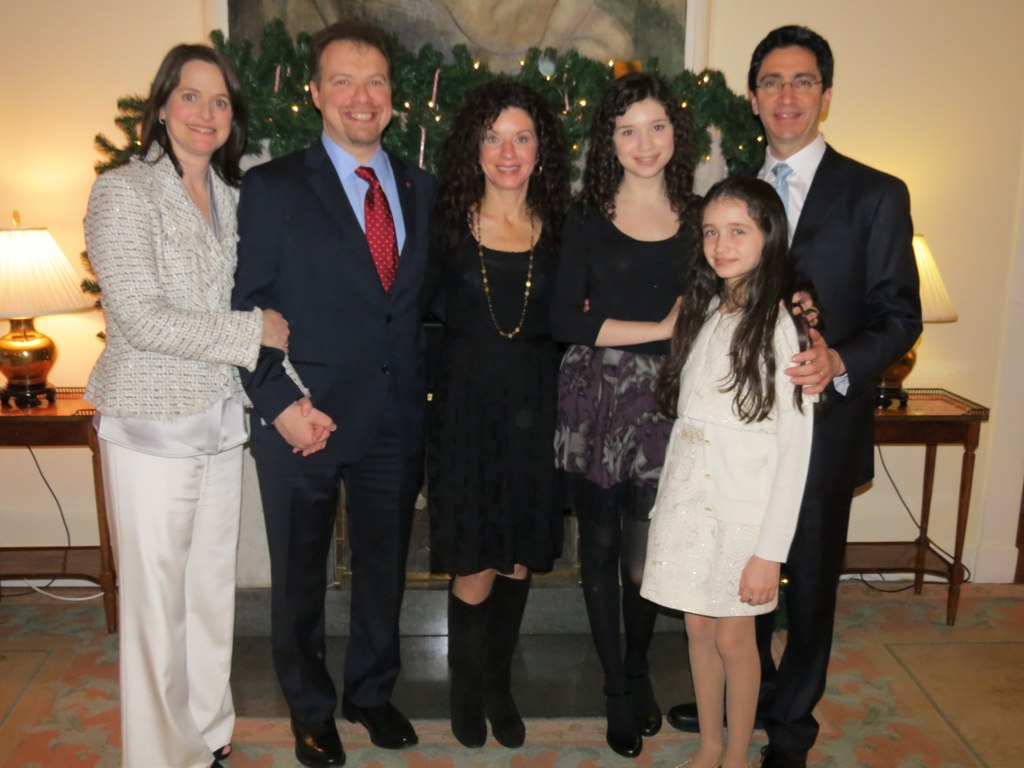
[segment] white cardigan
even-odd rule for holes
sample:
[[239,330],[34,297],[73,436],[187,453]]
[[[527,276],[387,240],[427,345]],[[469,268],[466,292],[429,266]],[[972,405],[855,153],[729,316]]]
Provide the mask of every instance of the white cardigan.
[[751,423],[740,421],[734,409],[734,391],[724,392],[720,386],[731,378],[730,344],[740,316],[713,311],[698,336],[682,373],[678,405],[680,424],[689,419],[703,424],[702,454],[706,475],[699,479],[705,504],[718,520],[761,527],[755,554],[765,559],[785,563],[794,534],[809,465],[813,426],[813,397],[802,395],[803,409],[798,411],[793,399],[794,387],[784,372],[799,347],[796,330],[787,310],[781,308],[774,332],[776,402],[771,417]]
[[102,414],[167,421],[202,412],[227,395],[246,403],[236,366],[255,368],[262,336],[262,311],[241,312],[229,310],[236,260],[238,192],[211,172],[212,213],[216,216],[218,237],[190,198],[170,159],[153,151],[146,160],[138,158],[99,177],[92,188],[85,220],[85,235],[89,258],[100,284],[106,324],[106,345],[90,376],[86,396]]

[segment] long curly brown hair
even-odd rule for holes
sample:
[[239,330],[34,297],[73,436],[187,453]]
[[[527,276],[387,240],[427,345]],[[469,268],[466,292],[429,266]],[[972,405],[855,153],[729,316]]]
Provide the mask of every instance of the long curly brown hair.
[[436,214],[440,238],[447,252],[456,247],[466,235],[468,216],[484,197],[485,179],[480,163],[480,144],[484,134],[494,123],[502,111],[512,108],[522,109],[531,117],[538,142],[538,153],[534,174],[529,180],[526,203],[529,213],[540,220],[549,237],[557,238],[570,196],[568,153],[562,124],[545,100],[531,88],[500,78],[478,86],[467,96],[455,117],[445,142],[440,160],[440,181]]
[[674,145],[673,155],[665,169],[665,182],[666,192],[673,209],[683,221],[692,216],[698,201],[692,193],[694,168],[693,149],[694,126],[690,115],[680,107],[680,103],[666,83],[658,77],[647,73],[632,73],[615,81],[606,92],[593,118],[589,131],[587,157],[582,189],[578,196],[579,203],[597,210],[608,219],[614,218],[616,196],[623,177],[623,167],[618,160],[613,140],[616,118],[621,116],[634,104],[649,98],[654,99],[662,105],[673,127]]

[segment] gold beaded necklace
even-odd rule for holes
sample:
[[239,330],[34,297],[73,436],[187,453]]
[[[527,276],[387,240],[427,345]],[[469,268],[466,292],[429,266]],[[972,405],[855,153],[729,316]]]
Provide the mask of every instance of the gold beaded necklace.
[[511,340],[521,332],[527,309],[532,283],[532,274],[534,262],[535,232],[532,217],[531,218],[531,232],[527,271],[524,287],[522,308],[519,319],[514,329],[509,332],[502,329],[495,316],[492,303],[488,274],[484,256],[484,248],[481,235],[481,215],[478,209],[471,217],[473,232],[478,244],[478,253],[485,296],[489,312],[493,323],[499,335],[506,339]]

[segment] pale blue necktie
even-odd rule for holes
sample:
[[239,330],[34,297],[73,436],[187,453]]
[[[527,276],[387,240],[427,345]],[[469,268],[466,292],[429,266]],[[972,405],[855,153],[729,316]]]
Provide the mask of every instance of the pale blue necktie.
[[788,215],[789,211],[789,194],[787,180],[794,172],[792,168],[786,163],[778,163],[773,167],[774,179],[774,187],[779,196]]

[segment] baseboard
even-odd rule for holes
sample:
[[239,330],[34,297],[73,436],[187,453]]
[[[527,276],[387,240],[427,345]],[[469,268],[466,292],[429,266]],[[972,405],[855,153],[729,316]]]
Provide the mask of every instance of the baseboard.
[[974,569],[971,580],[978,583],[1013,583],[1019,551],[1016,547],[1007,545],[989,546],[982,545],[976,549],[974,561]]

